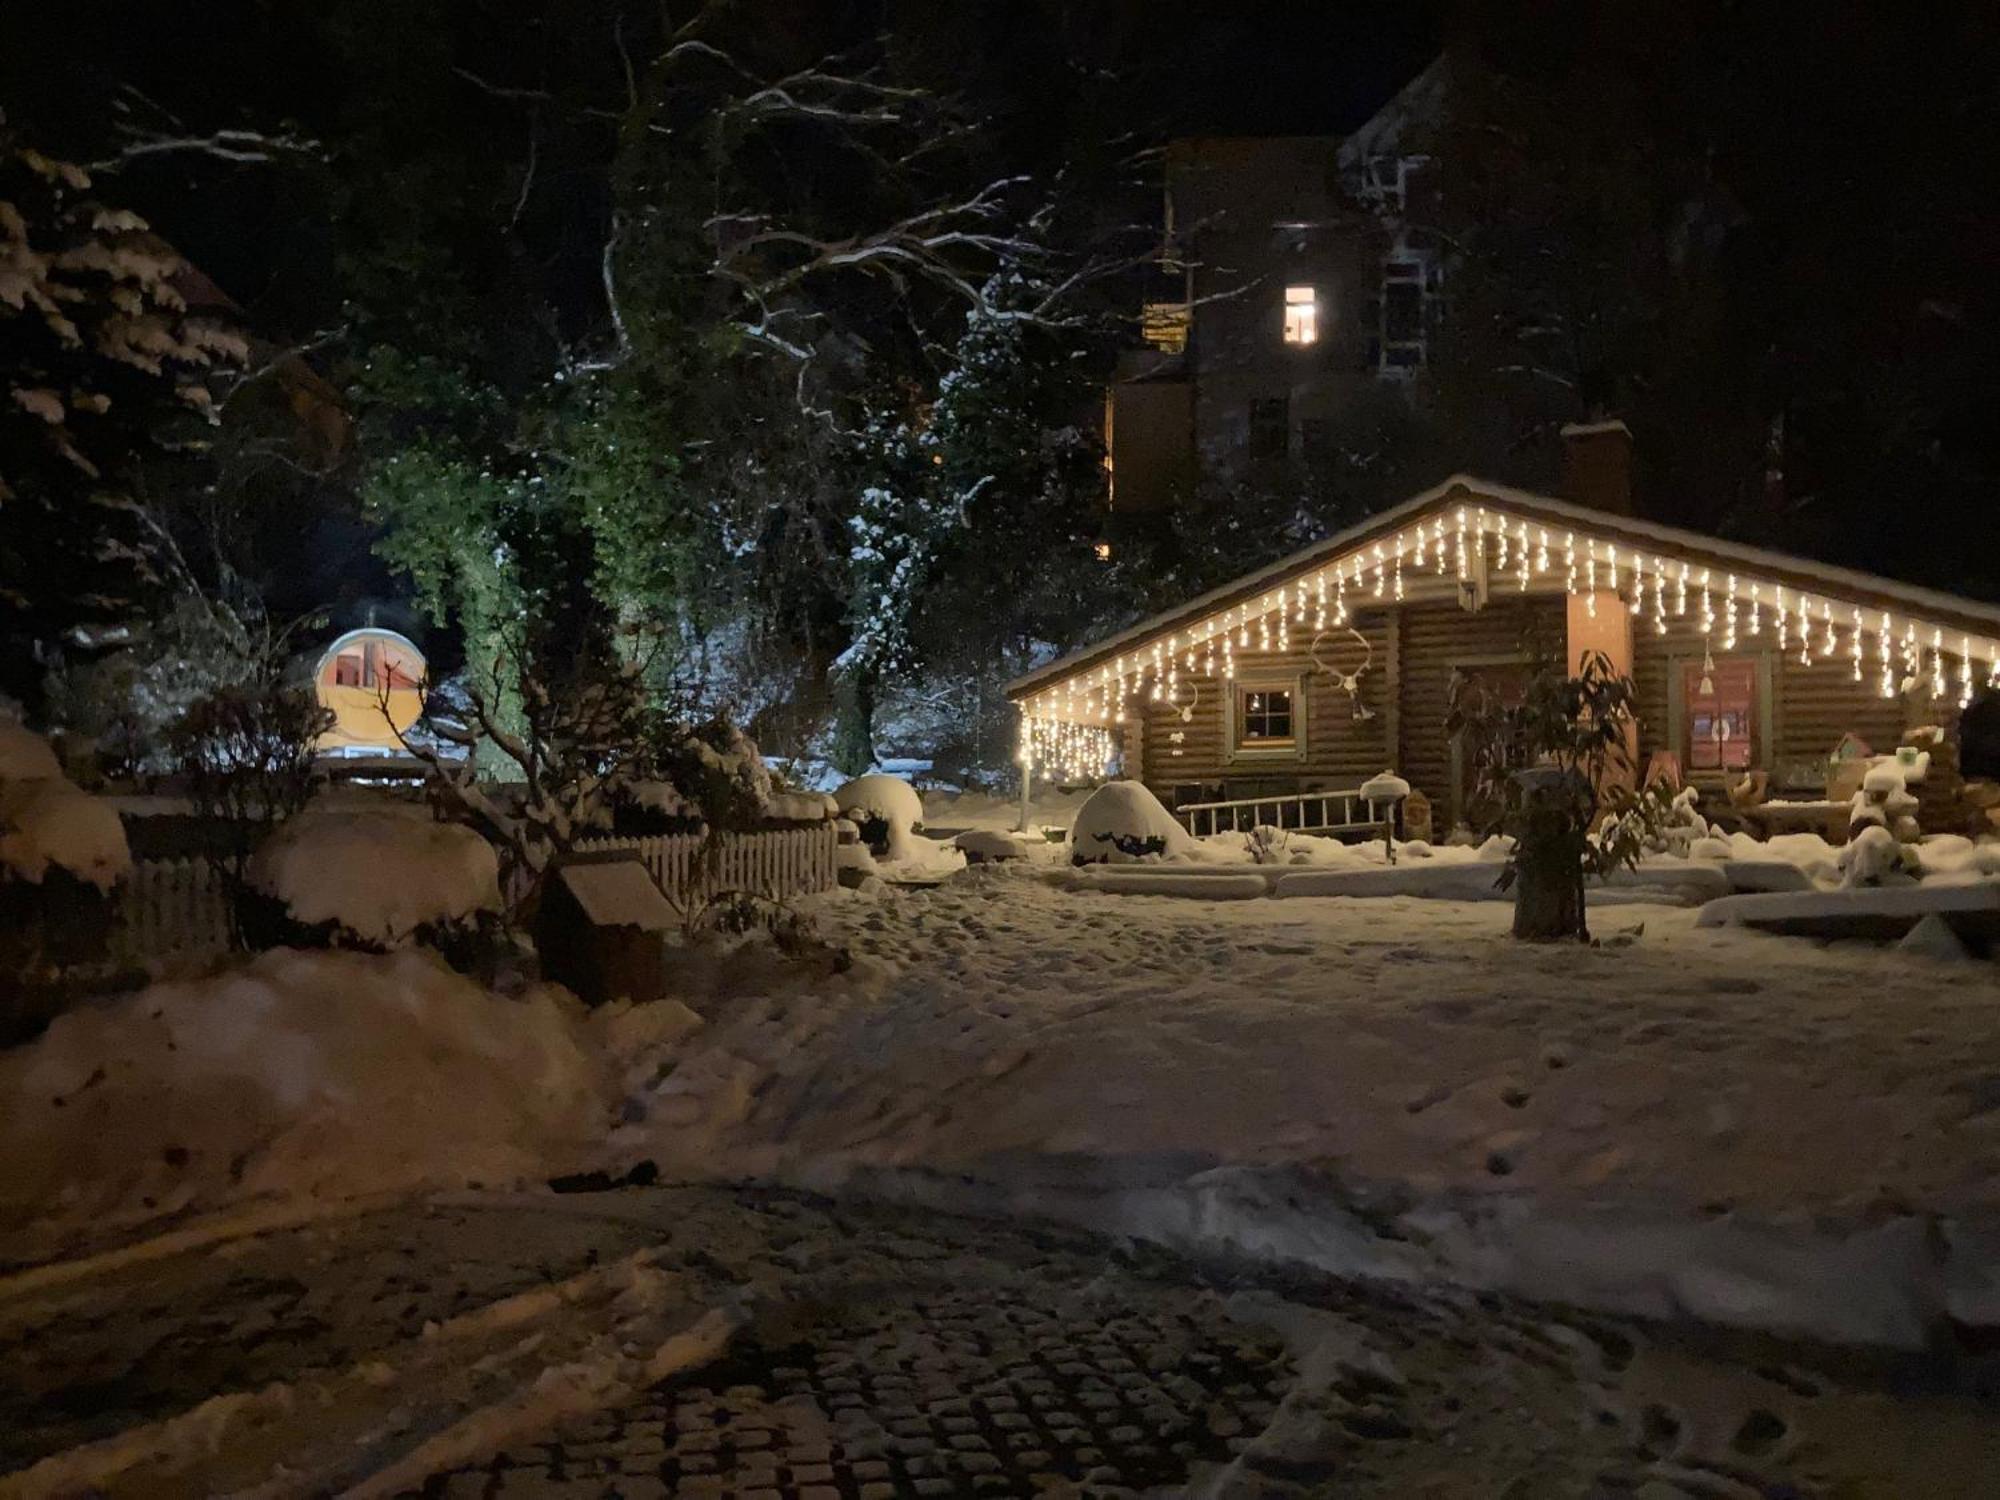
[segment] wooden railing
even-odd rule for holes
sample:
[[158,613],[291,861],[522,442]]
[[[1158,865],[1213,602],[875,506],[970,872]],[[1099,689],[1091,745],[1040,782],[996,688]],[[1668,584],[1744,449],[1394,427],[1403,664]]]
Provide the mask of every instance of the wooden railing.
[[1184,804],[1172,810],[1192,835],[1205,836],[1229,832],[1247,832],[1264,825],[1305,833],[1376,832],[1394,811],[1390,803],[1373,808],[1356,788]]

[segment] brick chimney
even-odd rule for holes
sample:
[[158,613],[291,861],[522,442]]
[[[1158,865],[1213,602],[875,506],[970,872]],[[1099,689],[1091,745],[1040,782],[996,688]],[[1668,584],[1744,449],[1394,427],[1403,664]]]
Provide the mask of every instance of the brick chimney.
[[1564,445],[1561,488],[1564,498],[1599,511],[1629,517],[1635,514],[1632,492],[1632,434],[1621,420],[1566,425],[1560,430]]

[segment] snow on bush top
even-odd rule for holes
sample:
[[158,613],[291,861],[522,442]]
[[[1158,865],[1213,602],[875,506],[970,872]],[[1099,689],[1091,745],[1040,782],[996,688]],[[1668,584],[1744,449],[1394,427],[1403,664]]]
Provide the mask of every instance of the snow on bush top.
[[133,863],[122,824],[115,808],[58,776],[52,779],[0,781],[0,873],[38,884],[52,865],[106,890],[130,872]]
[[[821,821],[833,815],[834,803],[822,793],[780,791],[755,742],[736,725],[722,725],[720,746],[711,742],[712,731],[691,732],[679,747],[680,754],[694,762],[703,778],[715,778],[728,788],[732,799],[761,818],[800,822]],[[636,804],[673,816],[700,816],[703,811],[696,796],[669,780],[643,780],[632,783],[629,790]]]
[[365,940],[393,945],[405,940],[421,925],[455,920],[500,907],[497,860],[491,845],[470,828],[435,821],[423,809],[335,796],[323,798],[283,825],[253,856],[246,875],[251,888],[282,901],[293,919],[309,927],[333,920]]
[[62,774],[59,763],[52,749],[43,737],[12,720],[0,716],[0,782],[60,778]]
[[0,1212],[0,1258],[44,1258],[74,1232],[88,1233],[232,1199],[330,1197],[382,1190],[535,1180],[576,1167],[605,1129],[614,1092],[587,1034],[558,997],[546,990],[506,1001],[415,953],[384,956],[279,950],[213,977],[171,984],[58,1016],[41,1039],[0,1055]]
[[1125,862],[1153,855],[1182,858],[1195,852],[1195,840],[1147,788],[1135,781],[1114,781],[1099,787],[1078,811],[1071,833],[1072,858],[1081,862]]

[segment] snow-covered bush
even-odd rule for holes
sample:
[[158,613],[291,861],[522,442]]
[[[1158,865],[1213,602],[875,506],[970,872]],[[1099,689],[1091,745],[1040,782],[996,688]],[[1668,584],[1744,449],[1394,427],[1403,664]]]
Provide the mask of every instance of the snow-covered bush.
[[1850,840],[1869,827],[1881,828],[1900,842],[1914,842],[1921,834],[1915,814],[1920,801],[1907,790],[1907,771],[1893,759],[1885,757],[1870,765],[1864,773],[1861,787],[1852,797],[1849,819]]
[[198,699],[178,721],[169,737],[173,758],[195,812],[209,829],[208,855],[233,903],[240,903],[248,860],[274,829],[305,806],[313,791],[312,775],[318,737],[331,725],[332,717],[308,687],[267,681],[222,689]]
[[923,812],[921,799],[910,783],[898,777],[879,773],[860,776],[842,785],[833,796],[840,814],[855,822],[863,842],[875,854],[895,861],[912,857],[917,851],[913,837],[922,825]]
[[1259,825],[1244,837],[1244,847],[1252,862],[1259,865],[1285,863],[1289,856],[1290,833],[1271,825]]
[[1074,865],[1139,861],[1151,857],[1178,857],[1192,854],[1196,842],[1146,786],[1134,781],[1113,781],[1099,787],[1079,809],[1071,830],[1071,858]]
[[643,834],[692,831],[697,828],[743,830],[774,822],[817,822],[834,815],[835,803],[823,793],[791,790],[780,783],[749,736],[737,725],[719,718],[695,727],[673,726],[658,735],[640,771],[618,794],[612,824],[617,831]]
[[254,946],[326,946],[384,952],[422,941],[439,946],[454,957],[469,956],[501,910],[497,856],[488,841],[464,825],[437,822],[424,809],[357,795],[326,796],[279,828],[250,858],[244,881],[252,899],[245,926]]
[[1890,884],[1906,884],[1922,877],[1914,846],[1903,843],[1886,827],[1871,823],[1863,826],[1837,856],[1842,885],[1849,888]]
[[62,776],[61,766],[53,750],[44,738],[13,719],[0,715],[0,782],[14,782],[58,778]]
[[63,1003],[66,971],[104,958],[109,948],[113,889],[131,870],[130,850],[116,809],[65,780],[48,743],[16,722],[0,719],[0,1041],[32,1029],[35,1022]]

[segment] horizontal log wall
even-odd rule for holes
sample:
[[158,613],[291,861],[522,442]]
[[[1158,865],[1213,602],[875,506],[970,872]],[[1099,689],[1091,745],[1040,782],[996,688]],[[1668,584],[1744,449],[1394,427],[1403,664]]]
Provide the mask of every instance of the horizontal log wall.
[[[1857,733],[1877,753],[1885,753],[1899,744],[1908,714],[1900,698],[1883,698],[1880,693],[1880,664],[1872,638],[1864,636],[1862,680],[1856,683],[1845,630],[1839,631],[1839,651],[1822,657],[1816,628],[1813,663],[1800,664],[1797,633],[1788,634],[1789,649],[1781,655],[1766,611],[1759,636],[1750,636],[1740,620],[1735,651],[1724,652],[1720,626],[1711,639],[1716,661],[1769,658],[1772,693],[1770,724],[1758,726],[1760,752],[1768,735],[1769,749],[1759,757],[1772,769],[1787,761],[1824,760],[1844,733]],[[1677,663],[1701,662],[1705,643],[1692,608],[1686,619],[1668,619],[1662,635],[1648,616],[1634,618],[1634,677],[1639,699],[1641,769],[1656,750],[1672,750],[1686,758],[1686,747],[1672,743],[1670,717],[1671,677]],[[1920,710],[1916,717],[1949,725],[1956,718],[1955,703]],[[1900,654],[1894,666],[1900,682],[1902,667]]]
[[[1239,678],[1303,676],[1306,701],[1307,742],[1305,758],[1230,760],[1228,750],[1229,683],[1212,678],[1182,675],[1177,695],[1183,705],[1198,691],[1191,719],[1183,721],[1175,708],[1163,703],[1144,703],[1136,733],[1127,735],[1127,744],[1140,746],[1140,776],[1146,785],[1170,805],[1175,784],[1226,784],[1247,789],[1259,786],[1340,787],[1355,785],[1388,766],[1386,692],[1389,612],[1357,615],[1357,626],[1368,639],[1373,656],[1359,684],[1359,701],[1376,713],[1373,719],[1355,721],[1352,701],[1325,672],[1316,669],[1305,647],[1311,631],[1295,632],[1290,653],[1244,651],[1236,657]],[[1321,642],[1321,661],[1352,672],[1364,656],[1360,644],[1342,631]],[[1184,737],[1178,746],[1171,741],[1177,731]]]
[[1448,826],[1452,803],[1450,738],[1445,731],[1450,678],[1454,668],[1525,655],[1529,630],[1537,631],[1548,650],[1563,644],[1566,606],[1563,596],[1510,597],[1498,589],[1484,609],[1468,612],[1453,602],[1418,603],[1402,609],[1400,648],[1402,683],[1399,752],[1395,759],[1398,771],[1431,800],[1438,830]]

